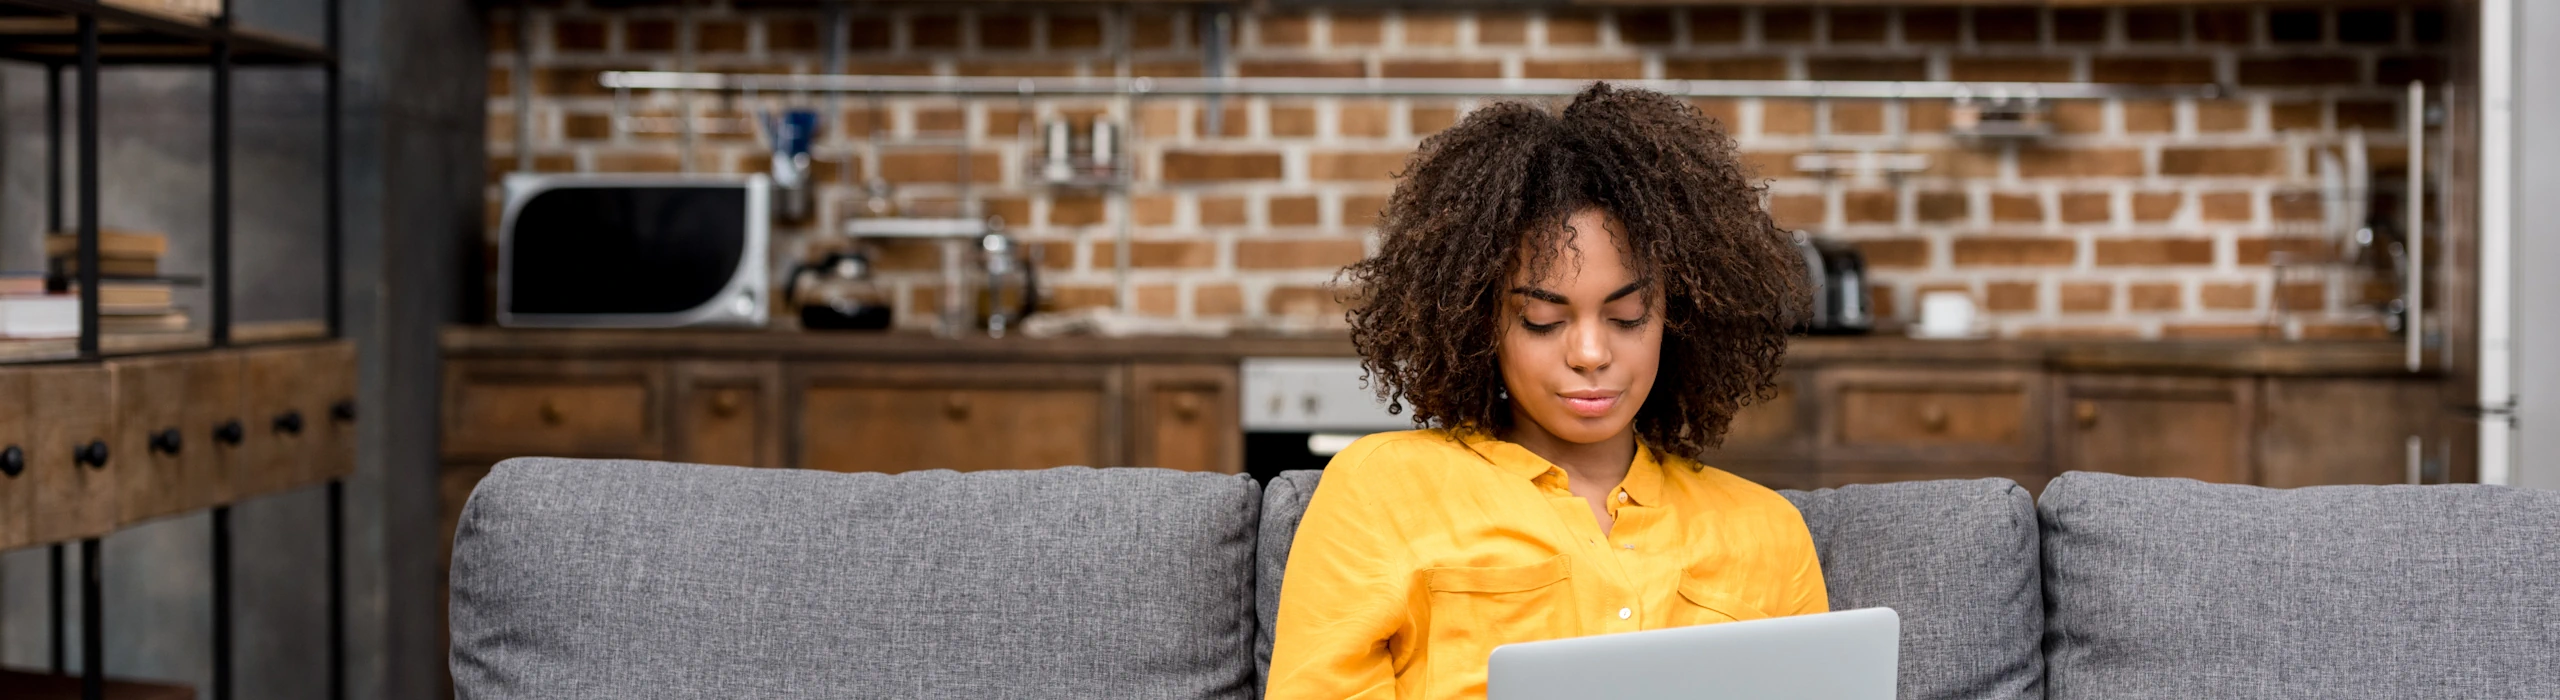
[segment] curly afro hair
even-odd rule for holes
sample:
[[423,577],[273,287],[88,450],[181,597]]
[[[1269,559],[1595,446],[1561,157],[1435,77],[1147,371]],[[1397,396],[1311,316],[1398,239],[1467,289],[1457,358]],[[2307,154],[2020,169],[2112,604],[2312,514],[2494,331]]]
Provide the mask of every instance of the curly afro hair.
[[1660,93],[1595,83],[1560,111],[1521,102],[1496,103],[1474,111],[1455,126],[1421,142],[1380,216],[1378,252],[1341,271],[1350,335],[1374,387],[1394,412],[1409,406],[1416,425],[1503,435],[1512,427],[1497,358],[1503,292],[1523,264],[1534,279],[1556,260],[1568,216],[1591,207],[1605,211],[1619,222],[1618,244],[1640,276],[1655,280],[1666,309],[1662,361],[1651,395],[1633,420],[1639,439],[1656,451],[1693,458],[1720,444],[1739,407],[1771,396],[1791,327],[1809,305],[1801,256],[1759,203],[1761,191],[1738,160],[1733,141],[1691,104]]

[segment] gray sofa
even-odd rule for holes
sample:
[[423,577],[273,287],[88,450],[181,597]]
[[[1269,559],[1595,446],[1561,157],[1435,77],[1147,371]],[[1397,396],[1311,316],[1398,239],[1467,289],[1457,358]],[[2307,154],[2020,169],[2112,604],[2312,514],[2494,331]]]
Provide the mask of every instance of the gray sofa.
[[[460,698],[1251,698],[1257,695],[1288,547],[1318,472],[1287,473],[1263,488],[1243,477],[1135,469],[847,474],[617,461],[522,459],[500,464],[473,494],[461,520],[452,567],[452,666]],[[1835,608],[1891,606],[1903,615],[1902,697],[1907,699],[2308,698],[2560,698],[2560,494],[2474,486],[2269,489],[2073,472],[2054,480],[2038,501],[2007,480],[1917,482],[1790,493],[1816,538]]]

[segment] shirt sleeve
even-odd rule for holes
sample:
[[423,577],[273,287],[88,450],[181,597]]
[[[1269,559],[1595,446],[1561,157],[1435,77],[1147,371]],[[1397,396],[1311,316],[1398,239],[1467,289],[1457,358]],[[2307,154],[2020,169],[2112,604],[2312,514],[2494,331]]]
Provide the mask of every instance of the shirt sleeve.
[[1792,531],[1799,542],[1793,549],[1798,552],[1787,576],[1787,590],[1791,592],[1793,603],[1785,615],[1802,615],[1829,611],[1827,588],[1817,551],[1808,528],[1802,523],[1800,513]]
[[1314,492],[1293,542],[1282,585],[1266,699],[1392,698],[1397,694],[1392,641],[1409,626],[1406,608],[1412,580],[1407,547],[1387,511],[1374,506],[1356,485],[1357,478],[1337,478],[1330,472]]

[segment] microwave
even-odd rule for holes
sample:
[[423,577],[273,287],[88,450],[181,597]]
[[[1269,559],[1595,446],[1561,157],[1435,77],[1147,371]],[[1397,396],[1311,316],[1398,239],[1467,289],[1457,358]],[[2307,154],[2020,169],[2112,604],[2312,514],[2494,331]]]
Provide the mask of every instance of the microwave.
[[766,175],[512,174],[504,180],[505,203],[499,235],[496,318],[501,326],[557,328],[657,328],[703,326],[765,326],[765,296],[768,285],[770,183]]

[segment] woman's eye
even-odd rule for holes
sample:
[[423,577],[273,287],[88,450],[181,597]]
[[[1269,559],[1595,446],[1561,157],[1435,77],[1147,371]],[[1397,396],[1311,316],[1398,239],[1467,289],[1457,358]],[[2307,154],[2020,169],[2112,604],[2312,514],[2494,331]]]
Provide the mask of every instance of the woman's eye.
[[1643,328],[1650,320],[1650,315],[1629,319],[1612,319],[1612,322],[1623,328],[1630,329]]
[[1551,332],[1559,328],[1563,325],[1562,321],[1542,324],[1533,322],[1525,318],[1521,320],[1522,327],[1526,330],[1533,333],[1542,334]]

